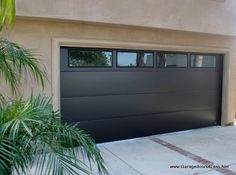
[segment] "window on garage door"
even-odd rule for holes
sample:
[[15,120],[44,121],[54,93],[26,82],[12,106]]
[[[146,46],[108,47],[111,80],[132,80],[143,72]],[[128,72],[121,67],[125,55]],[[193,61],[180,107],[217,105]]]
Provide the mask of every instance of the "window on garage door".
[[69,50],[68,48],[69,60],[68,58],[69,63],[69,67],[112,67],[112,51],[103,49],[83,48],[70,48]]
[[187,65],[188,56],[187,54],[173,53],[158,53],[157,56],[157,67],[166,68],[164,67],[169,68],[183,68],[187,67],[188,63]]
[[201,68],[216,68],[216,64],[217,56],[215,55],[211,55],[195,54],[191,54],[191,67],[199,68],[203,67]]
[[152,52],[148,52],[138,51],[139,52],[133,51],[117,51],[117,67],[153,67],[154,65],[154,54]]

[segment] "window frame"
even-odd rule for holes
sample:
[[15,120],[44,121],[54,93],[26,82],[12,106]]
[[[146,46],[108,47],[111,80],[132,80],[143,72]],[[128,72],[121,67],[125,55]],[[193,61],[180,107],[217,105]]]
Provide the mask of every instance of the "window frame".
[[[156,65],[157,69],[188,69],[189,67],[189,58],[188,60],[189,56],[189,53],[187,52],[182,52],[166,51],[156,51]],[[159,54],[171,54],[186,55],[186,66],[176,67],[160,67],[158,64],[158,58]]]
[[[189,56],[189,68],[192,69],[217,69],[218,67],[218,58],[220,54],[205,53],[191,53],[190,51]],[[192,62],[191,57],[192,55],[196,55],[209,56],[214,56],[215,58],[216,63],[214,67],[195,67],[191,65]]]
[[[113,49],[103,48],[94,48],[90,47],[92,48],[82,47],[68,47],[68,52],[67,67],[71,69],[82,68],[82,69],[91,68],[113,68],[114,63],[113,62],[114,53],[113,55]],[[83,51],[96,51],[111,52],[111,65],[107,66],[101,66],[103,65],[97,66],[70,66],[70,50],[72,50],[73,49],[81,49]]]
[[[145,50],[140,50],[124,49],[116,49],[116,54],[115,59],[116,57],[116,63],[115,61],[116,68],[120,69],[119,68],[123,69],[127,68],[125,69],[151,69],[155,68],[155,60],[156,56],[155,55],[155,51]],[[136,53],[144,52],[145,53],[152,53],[153,57],[153,62],[152,66],[145,66],[141,67],[133,66],[119,66],[118,63],[118,53],[120,52],[133,53],[137,52]]]
[[[85,47],[60,47],[67,49],[67,60],[61,61],[64,62],[66,67],[63,67],[63,71],[69,71],[67,72],[76,71],[80,71],[84,72],[91,71],[140,71],[172,71],[198,70],[197,69],[201,70],[205,69],[206,70],[211,70],[218,69],[220,63],[219,59],[222,55],[218,53],[209,53],[195,52],[173,51],[154,50],[132,49],[111,48]],[[70,50],[87,51],[97,51],[110,52],[112,57],[111,60],[111,65],[107,66],[71,66],[69,65],[70,61],[69,56],[70,58]],[[125,52],[138,53],[142,52],[147,53],[152,53],[153,55],[153,62],[152,66],[143,67],[129,66],[118,66],[118,53],[121,52]],[[182,54],[186,56],[187,62],[186,66],[184,67],[159,67],[157,63],[158,63],[158,58],[159,54]],[[191,64],[191,56],[194,55],[201,55],[214,56],[216,59],[216,66],[214,67],[192,67]]]

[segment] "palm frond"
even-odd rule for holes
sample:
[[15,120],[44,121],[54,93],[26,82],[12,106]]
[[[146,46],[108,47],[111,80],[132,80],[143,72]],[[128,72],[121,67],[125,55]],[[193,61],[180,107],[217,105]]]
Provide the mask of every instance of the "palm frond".
[[12,27],[15,22],[16,11],[15,4],[15,0],[1,0],[0,3],[0,32],[4,26],[8,26]]
[[7,101],[5,97],[1,94],[0,95],[0,109],[5,105]]
[[1,175],[9,175],[12,171],[12,167],[13,167],[18,170],[19,166],[23,173],[26,172],[24,171],[30,159],[29,158],[27,155],[24,155],[24,152],[22,152],[21,148],[17,145],[15,141],[10,138],[6,137],[1,137],[0,140],[0,169]]
[[[74,124],[62,123],[60,113],[53,111],[50,99],[40,95],[36,97],[32,96],[28,101],[24,101],[21,99],[16,100],[4,106],[0,111],[0,135],[4,138],[9,138],[13,143],[13,148],[18,147],[22,154],[16,152],[17,157],[10,161],[11,167],[18,170],[20,175],[20,169],[24,170],[35,162],[36,166],[36,174],[39,175],[45,174],[62,175],[70,175],[79,174],[82,172],[86,174],[90,174],[91,169],[90,165],[85,164],[83,160],[87,160],[89,164],[94,163],[97,167],[98,172],[105,175],[109,174],[104,165],[104,161],[98,148],[95,143],[90,137],[90,136],[83,131],[79,129],[78,125]],[[0,167],[1,165],[1,156],[0,158]],[[22,155],[26,155],[22,159]],[[1,155],[1,148],[0,153]]]
[[9,84],[13,92],[16,93],[19,86],[22,85],[22,77],[23,73],[26,74],[32,75],[33,79],[40,83],[43,88],[45,83],[44,80],[46,77],[46,73],[40,69],[39,64],[40,66],[40,63],[36,55],[33,54],[31,50],[26,49],[19,45],[4,38],[0,38],[0,77],[1,77],[5,79],[7,84]]

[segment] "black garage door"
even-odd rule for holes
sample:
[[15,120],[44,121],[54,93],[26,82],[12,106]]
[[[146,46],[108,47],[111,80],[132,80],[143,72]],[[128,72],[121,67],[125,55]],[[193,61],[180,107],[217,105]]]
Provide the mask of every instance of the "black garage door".
[[171,52],[110,49],[80,48],[63,48],[61,50],[61,72],[60,76],[61,84],[61,111],[66,121],[73,122],[80,122],[80,127],[89,132],[97,142],[116,140],[182,130],[215,125],[219,124],[221,111],[221,88],[223,56],[215,54],[185,53]]

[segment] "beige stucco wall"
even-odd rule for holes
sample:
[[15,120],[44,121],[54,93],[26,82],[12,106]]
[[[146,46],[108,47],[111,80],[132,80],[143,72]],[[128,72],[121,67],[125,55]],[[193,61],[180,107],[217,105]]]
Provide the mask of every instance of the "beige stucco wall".
[[70,20],[95,22],[130,25],[148,27],[178,30],[185,31],[189,31],[227,35],[236,35],[236,1],[234,0],[16,0],[17,4],[17,16],[26,16]]
[[[217,53],[225,53],[224,78],[224,87],[223,92],[224,96],[223,103],[224,106],[222,124],[228,124],[234,122],[235,110],[235,83],[236,74],[234,70],[236,66],[236,49],[235,38],[227,36],[213,35],[187,32],[183,32],[171,30],[166,30],[132,27],[122,26],[114,25],[116,26],[93,23],[68,22],[50,21],[42,21],[35,19],[30,20],[28,19],[18,19],[13,31],[5,34],[9,38],[25,46],[25,47],[35,49],[41,56],[42,62],[45,66],[48,74],[48,82],[44,92],[48,95],[57,95],[54,90],[52,84],[59,75],[55,74],[55,65],[59,59],[54,47],[55,47],[55,41],[59,41],[61,37],[64,44],[68,40],[68,45],[76,45],[76,41],[89,40],[96,44],[96,41],[102,41],[104,47],[108,47],[117,46],[112,42],[119,43],[119,47],[130,48],[136,48],[143,47],[152,49],[157,48],[164,50],[173,50],[192,51],[207,52],[209,47],[209,51]],[[27,87],[23,87],[24,95],[30,94],[31,90],[37,91],[38,89],[34,83],[30,83]]]

